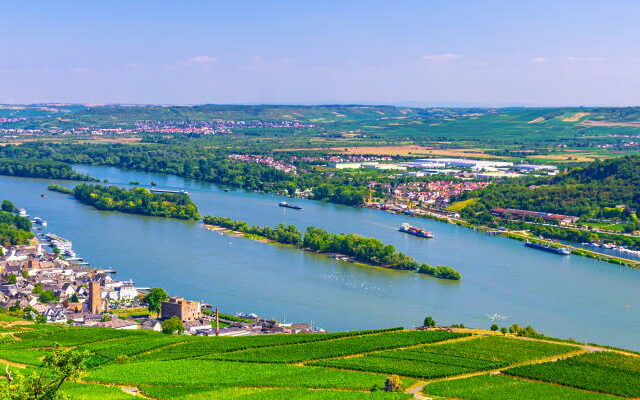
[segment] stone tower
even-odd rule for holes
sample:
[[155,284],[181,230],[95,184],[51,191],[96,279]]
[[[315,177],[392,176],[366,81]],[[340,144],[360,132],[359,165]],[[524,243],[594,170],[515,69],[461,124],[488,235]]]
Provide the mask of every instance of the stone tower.
[[95,314],[101,313],[103,309],[102,305],[101,290],[100,282],[92,281],[89,285],[89,312]]

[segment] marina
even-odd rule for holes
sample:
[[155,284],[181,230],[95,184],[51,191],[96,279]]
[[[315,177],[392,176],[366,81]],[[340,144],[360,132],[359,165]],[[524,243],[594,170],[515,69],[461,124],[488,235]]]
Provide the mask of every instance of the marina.
[[[450,282],[413,274],[377,268],[363,268],[316,254],[224,235],[212,235],[196,223],[94,210],[57,192],[40,199],[39,195],[50,182],[65,185],[69,182],[0,176],[0,192],[11,193],[12,200],[32,213],[46,217],[59,236],[73,239],[73,250],[95,265],[108,265],[148,287],[164,287],[169,293],[204,300],[231,312],[251,310],[260,315],[281,320],[286,312],[287,320],[310,321],[329,331],[398,325],[414,326],[430,314],[441,324],[462,323],[468,326],[488,327],[492,321],[486,315],[500,314],[505,317],[500,325],[529,324],[548,335],[569,336],[582,340],[640,349],[640,342],[634,332],[640,331],[640,304],[636,294],[640,279],[640,271],[583,257],[562,257],[543,251],[531,251],[515,240],[488,235],[450,224],[428,221],[436,240],[416,240],[408,235],[398,235],[398,229],[407,216],[299,199],[295,202],[305,208],[305,213],[287,213],[287,221],[303,230],[310,224],[334,233],[354,233],[379,239],[423,263],[455,266],[464,277],[458,282]],[[258,225],[274,226],[284,221],[273,205],[287,198],[238,190],[226,192],[223,187],[203,182],[188,181],[169,175],[138,173],[114,168],[77,166],[76,170],[125,187],[133,180],[148,188],[153,181],[163,188],[188,191],[202,214],[220,215]],[[597,316],[606,316],[607,324],[592,324]],[[234,260],[233,266],[224,260]]]

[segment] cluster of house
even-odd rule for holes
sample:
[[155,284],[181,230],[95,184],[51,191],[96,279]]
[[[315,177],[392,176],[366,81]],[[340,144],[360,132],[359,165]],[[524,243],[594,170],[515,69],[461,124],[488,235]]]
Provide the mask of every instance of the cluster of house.
[[274,159],[273,157],[264,155],[238,154],[232,154],[228,155],[228,159],[244,162],[253,163],[257,163],[269,166],[275,169],[288,173],[297,174],[297,168],[293,164],[280,160]]
[[[13,246],[8,249],[2,249],[4,255],[0,259],[0,272],[4,278],[0,282],[0,306],[7,308],[15,307],[30,310],[34,317],[41,315],[46,318],[46,322],[66,322],[70,320],[75,324],[87,325],[102,321],[103,304],[134,304],[140,294],[132,281],[120,281],[112,279],[110,271],[86,268],[43,251],[41,245],[35,243],[29,245]],[[49,297],[43,297],[43,293],[49,293]],[[43,302],[43,298],[52,301]],[[98,302],[101,307],[94,307]]]
[[319,162],[342,163],[357,163],[368,162],[391,161],[393,157],[385,156],[354,155],[326,155],[324,156],[291,156],[290,159],[291,162],[299,161],[306,162]]
[[466,181],[456,182],[448,180],[437,180],[439,181],[423,182],[418,181],[401,184],[382,183],[371,181],[368,185],[370,189],[376,190],[380,190],[386,193],[389,199],[386,203],[393,204],[434,206],[441,208],[446,208],[449,204],[451,199],[465,192],[484,188],[489,185],[490,181]]
[[279,333],[299,333],[312,331],[307,324],[281,324],[276,321],[262,319],[254,315],[230,320],[219,318],[218,314],[205,311],[201,303],[175,296],[161,303],[161,315],[154,317],[146,312],[121,318],[115,311],[125,309],[140,309],[140,293],[132,281],[119,281],[111,278],[111,271],[83,267],[52,254],[44,252],[40,244],[34,244],[0,248],[0,307],[10,310],[25,310],[28,318],[48,323],[64,323],[74,326],[97,327],[120,329],[145,329],[162,331],[162,321],[175,316],[182,320],[187,334],[233,336]]

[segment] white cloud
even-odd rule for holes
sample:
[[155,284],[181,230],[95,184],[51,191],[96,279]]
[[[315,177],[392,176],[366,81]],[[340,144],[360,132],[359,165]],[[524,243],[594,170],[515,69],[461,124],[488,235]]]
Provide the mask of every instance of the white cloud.
[[532,62],[537,63],[544,63],[548,60],[544,57],[536,57],[532,59]]
[[601,62],[605,60],[605,58],[603,57],[581,57],[567,56],[566,58],[565,56],[565,61],[570,62]]
[[189,58],[180,62],[179,64],[188,66],[193,65],[199,65],[210,64],[214,63],[218,61],[215,57],[207,56],[196,56]]
[[87,73],[91,71],[87,68],[83,67],[76,67],[71,69],[71,71],[75,73]]
[[453,53],[440,53],[442,54],[438,54],[426,55],[422,57],[422,60],[428,62],[444,62],[452,60],[454,60],[462,58],[462,55]]

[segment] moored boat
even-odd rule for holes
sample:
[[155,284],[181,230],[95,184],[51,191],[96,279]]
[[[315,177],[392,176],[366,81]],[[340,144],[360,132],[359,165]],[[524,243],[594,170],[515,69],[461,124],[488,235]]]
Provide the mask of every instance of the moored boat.
[[553,253],[561,255],[570,255],[571,251],[567,248],[558,248],[538,243],[530,242],[526,241],[528,242],[523,243],[528,247]]

